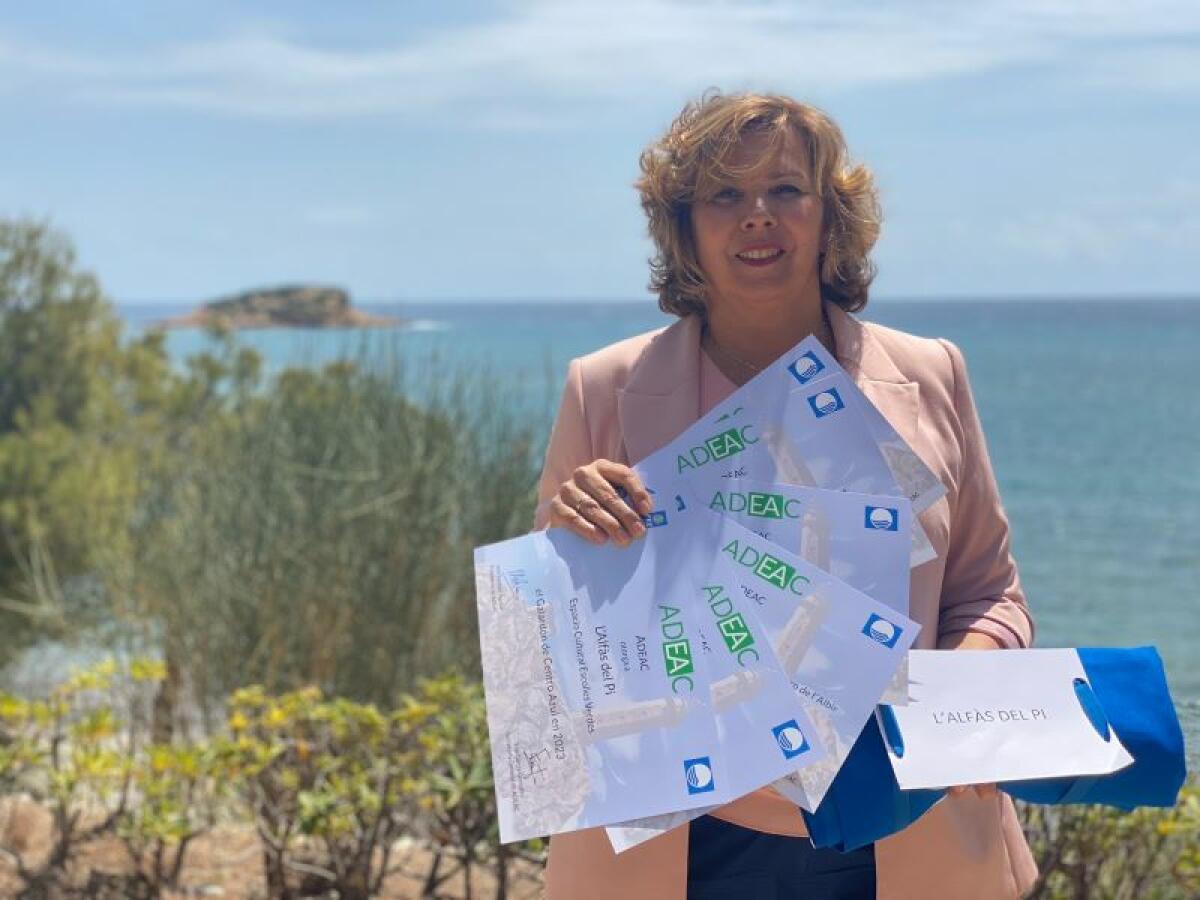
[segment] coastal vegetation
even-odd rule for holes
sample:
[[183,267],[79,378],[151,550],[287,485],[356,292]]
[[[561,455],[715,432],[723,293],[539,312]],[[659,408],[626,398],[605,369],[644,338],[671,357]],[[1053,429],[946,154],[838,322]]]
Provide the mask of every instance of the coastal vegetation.
[[[227,895],[285,897],[533,895],[543,854],[542,844],[499,845],[475,635],[471,548],[523,532],[530,524],[547,417],[515,416],[503,383],[480,372],[456,374],[395,355],[266,374],[262,359],[213,320],[211,350],[175,365],[159,330],[128,336],[96,279],[79,268],[69,241],[42,222],[0,220],[0,667],[9,677],[0,683],[0,896],[156,897],[204,886],[200,856],[212,847],[249,846]],[[1021,810],[1044,873],[1037,897],[1184,897],[1200,892],[1200,794],[1193,783],[1175,810],[1118,813],[1093,807]],[[38,683],[13,677],[30,652],[51,644],[103,657],[75,674]]]
[[386,704],[418,677],[454,664],[470,672],[477,663],[471,548],[527,529],[545,424],[509,416],[503,389],[483,371],[461,376],[398,357],[342,361],[319,369],[293,368],[267,380],[259,355],[214,330],[212,350],[173,367],[161,331],[128,338],[94,278],[78,270],[68,241],[39,223],[0,222],[0,622],[0,666],[46,638],[94,641],[161,654],[168,671],[157,713],[160,734],[207,722],[232,690],[254,682],[276,691],[313,683],[336,695]]

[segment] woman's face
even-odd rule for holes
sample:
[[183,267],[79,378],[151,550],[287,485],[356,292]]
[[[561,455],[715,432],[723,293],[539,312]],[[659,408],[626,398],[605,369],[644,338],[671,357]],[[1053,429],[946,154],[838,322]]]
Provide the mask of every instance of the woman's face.
[[754,167],[754,175],[740,175],[719,185],[710,199],[697,201],[692,208],[693,232],[699,263],[707,279],[709,311],[715,314],[719,305],[722,317],[768,313],[778,306],[819,299],[819,257],[822,241],[822,203],[814,192],[806,150],[798,137],[790,131],[768,166],[757,166],[771,152],[769,135],[752,133],[742,138],[728,161],[734,171]]

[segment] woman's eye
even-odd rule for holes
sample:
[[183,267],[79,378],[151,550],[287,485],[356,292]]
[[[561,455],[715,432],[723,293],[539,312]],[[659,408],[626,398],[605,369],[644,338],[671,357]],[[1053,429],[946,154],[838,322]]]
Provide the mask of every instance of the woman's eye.
[[774,187],[772,192],[782,196],[796,196],[801,195],[805,192],[800,186],[791,184],[782,184]]
[[712,201],[720,203],[725,203],[734,202],[741,198],[742,194],[738,189],[730,187],[719,189],[712,197]]

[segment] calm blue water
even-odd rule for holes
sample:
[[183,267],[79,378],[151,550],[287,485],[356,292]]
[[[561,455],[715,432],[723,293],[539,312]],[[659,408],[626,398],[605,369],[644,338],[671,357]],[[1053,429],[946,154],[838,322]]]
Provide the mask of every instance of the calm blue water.
[[[1037,642],[1043,646],[1155,644],[1159,647],[1192,735],[1200,734],[1200,667],[1194,664],[1200,633],[1200,405],[1193,380],[1200,358],[1200,300],[1129,300],[1119,301],[888,301],[875,303],[864,317],[917,334],[950,338],[964,350],[998,478],[1013,530],[1014,549],[1038,627]],[[364,309],[397,313],[411,322],[408,329],[361,332],[244,331],[240,339],[262,351],[271,367],[320,362],[367,348],[395,350],[426,365],[431,352],[456,365],[487,367],[511,377],[541,410],[554,405],[569,358],[667,322],[650,301],[640,303],[363,305]],[[206,339],[196,331],[169,333],[169,350],[177,359],[204,348]],[[122,311],[134,329],[179,307],[125,307]]]

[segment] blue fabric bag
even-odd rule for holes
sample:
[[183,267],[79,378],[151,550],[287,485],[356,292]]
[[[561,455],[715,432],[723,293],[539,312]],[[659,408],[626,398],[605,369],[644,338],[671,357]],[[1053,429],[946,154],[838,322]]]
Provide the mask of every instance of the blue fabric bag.
[[[1087,803],[1108,805],[1127,810],[1142,806],[1174,807],[1187,774],[1182,733],[1159,654],[1154,647],[1132,648],[1081,648],[1077,651],[1096,702],[1088,713],[1099,731],[1110,726],[1135,760],[1129,767],[1108,775],[1000,783],[999,787],[1013,797],[1039,804]],[[815,814],[802,810],[814,846],[849,851],[902,830],[917,819],[944,795],[945,790],[900,790],[894,775],[880,728],[869,720]],[[887,706],[880,707],[880,720],[885,732],[895,728]],[[1084,695],[1085,710],[1090,698]]]

